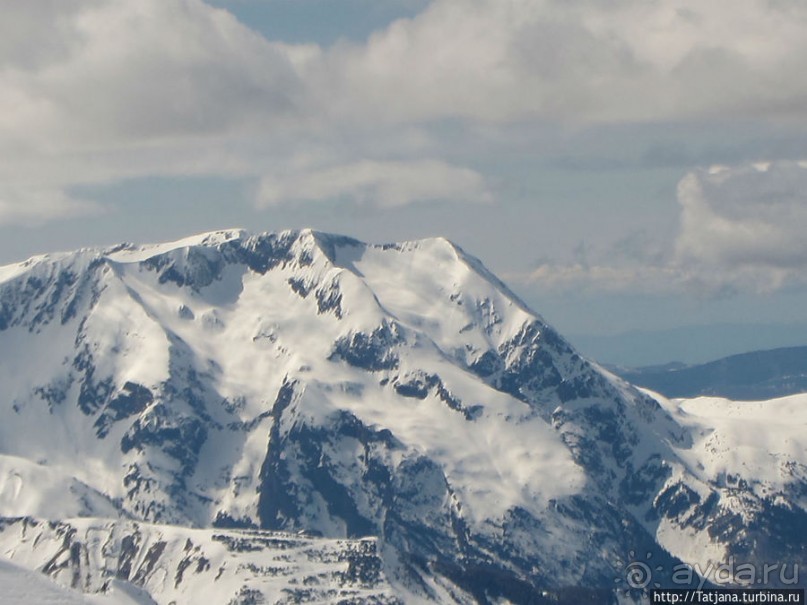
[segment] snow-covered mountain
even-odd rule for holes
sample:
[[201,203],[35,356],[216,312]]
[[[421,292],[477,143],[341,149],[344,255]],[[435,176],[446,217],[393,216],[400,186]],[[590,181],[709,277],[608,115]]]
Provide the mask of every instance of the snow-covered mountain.
[[[476,260],[443,238],[379,246],[308,230],[255,235],[233,229],[157,246],[122,246],[37,257],[0,270],[0,534],[0,555],[86,591],[106,591],[112,580],[145,590],[157,603],[192,602],[203,592],[225,602],[340,602],[608,602],[625,583],[625,567],[639,554],[653,559],[659,583],[682,561],[700,564],[739,555],[754,563],[761,557],[805,561],[805,467],[802,408],[788,402],[740,409],[726,402],[672,402],[637,389],[585,359]],[[769,419],[768,409],[790,416]]]

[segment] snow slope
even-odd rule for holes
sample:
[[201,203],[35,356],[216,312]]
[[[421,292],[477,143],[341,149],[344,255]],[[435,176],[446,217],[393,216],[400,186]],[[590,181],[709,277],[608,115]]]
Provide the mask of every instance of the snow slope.
[[86,605],[90,602],[82,593],[69,590],[53,582],[41,574],[24,569],[0,559],[0,592],[3,596],[3,602],[12,605],[44,605],[49,604],[72,605]]
[[89,595],[65,587],[51,580],[45,575],[15,565],[0,558],[0,593],[4,605],[153,605],[154,601],[133,586],[128,586],[124,583],[113,581],[106,593]]
[[[152,594],[162,603],[244,603],[258,601],[275,603],[378,602],[398,602],[392,589],[384,582],[374,540],[329,540],[271,532],[240,530],[202,530],[119,521],[86,518],[55,522],[17,519],[0,522],[0,546],[14,563],[30,569],[39,569],[65,586],[97,595],[97,602],[150,604]],[[92,602],[69,590],[63,593],[81,603]],[[8,583],[17,585],[12,576]],[[18,591],[24,596],[24,585]]]
[[[265,532],[305,532],[327,552],[331,540],[377,539],[380,574],[376,588],[389,598],[443,602],[539,602],[546,597],[578,603],[607,601],[633,553],[649,553],[668,570],[681,561],[719,560],[732,555],[805,557],[800,540],[780,533],[782,522],[798,529],[804,521],[804,476],[797,430],[785,448],[778,421],[766,419],[766,403],[755,416],[730,404],[670,401],[635,388],[587,360],[472,257],[444,238],[378,246],[308,230],[256,235],[232,229],[152,246],[129,245],[42,256],[0,270],[0,512],[7,519],[107,518],[130,534],[134,523],[158,524],[177,546],[188,532],[225,528]],[[152,583],[137,579],[159,603],[191,597],[202,583],[180,594],[163,582]],[[87,590],[99,590],[113,568],[93,563]],[[7,528],[1,539],[20,561],[19,535]],[[795,414],[797,405],[772,404],[783,414]],[[80,533],[91,531],[75,519],[68,524]],[[302,564],[296,551],[289,553],[296,570]],[[228,586],[248,580],[239,572]],[[31,567],[44,561],[29,552]],[[171,554],[166,569],[183,559]]]
[[807,462],[805,455],[807,448],[807,394],[754,402],[738,402],[712,397],[670,400],[653,394],[691,436],[691,446],[675,450],[683,465],[664,485],[657,500],[678,509],[677,514],[663,517],[657,531],[658,542],[672,553],[702,570],[713,579],[719,565],[733,559],[740,563],[788,565],[786,578],[792,578],[794,566],[802,565],[804,554],[803,532],[807,527]]

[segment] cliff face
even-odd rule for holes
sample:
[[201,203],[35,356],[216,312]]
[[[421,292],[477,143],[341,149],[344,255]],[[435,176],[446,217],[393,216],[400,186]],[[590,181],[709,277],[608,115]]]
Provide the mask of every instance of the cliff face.
[[[145,587],[158,602],[188,599],[206,583],[205,566],[183,554],[184,540],[224,560],[230,540],[276,540],[303,544],[287,548],[291,569],[302,570],[301,552],[322,552],[311,560],[343,566],[322,584],[336,590],[358,590],[355,598],[536,602],[565,595],[572,586],[590,590],[569,599],[607,599],[625,581],[625,567],[637,553],[654,557],[662,581],[681,560],[695,563],[763,552],[805,558],[797,536],[780,529],[804,527],[804,468],[794,447],[767,461],[758,459],[769,438],[760,436],[729,459],[704,435],[719,435],[722,444],[744,439],[747,419],[728,408],[718,418],[639,391],[585,359],[476,260],[443,238],[380,246],[306,230],[252,236],[240,231],[218,232],[156,247],[125,246],[41,257],[0,269],[0,514],[7,518],[0,533],[5,544],[23,544],[21,522],[51,537],[87,563],[76,567],[71,556],[47,552],[57,563],[40,568],[63,581],[78,572],[83,590],[99,590],[111,576]],[[170,590],[143,571],[153,557],[159,558],[167,576],[200,579]],[[105,533],[115,564],[90,554],[93,532]],[[227,582],[230,592],[242,587],[274,595],[255,575]],[[773,434],[778,425],[756,423],[759,436]],[[139,565],[122,563],[134,547]],[[159,557],[148,549],[165,542]]]

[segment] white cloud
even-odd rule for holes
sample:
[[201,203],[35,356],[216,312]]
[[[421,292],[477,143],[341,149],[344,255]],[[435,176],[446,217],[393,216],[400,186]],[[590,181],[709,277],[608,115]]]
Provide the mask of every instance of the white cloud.
[[498,121],[541,119],[638,121],[698,116],[753,115],[804,115],[803,97],[807,94],[807,81],[800,60],[807,51],[807,8],[802,3],[759,0],[659,0],[617,0],[609,2],[582,0],[438,0],[414,19],[401,20],[370,38],[367,45],[341,46],[321,55],[309,55],[308,70],[313,79],[320,75],[338,110],[349,115],[360,106],[362,114],[382,119],[411,120],[451,117]]
[[[75,185],[154,175],[213,174],[263,178],[259,205],[352,196],[388,206],[429,199],[484,200],[491,198],[484,175],[459,165],[474,153],[445,137],[438,152],[412,147],[410,133],[447,118],[463,128],[497,129],[521,122],[555,120],[572,122],[701,119],[720,116],[804,117],[807,80],[801,60],[807,53],[807,4],[782,0],[654,0],[435,0],[415,18],[398,20],[360,44],[341,42],[330,48],[272,43],[240,23],[229,13],[196,0],[45,0],[6,7],[0,27],[0,176],[7,188],[0,225],[40,212],[43,219],[78,207],[65,192]],[[285,165],[290,157],[322,153],[330,159],[315,166],[265,174],[267,165]],[[374,150],[353,140],[374,133],[385,140]],[[47,204],[28,204],[42,190],[54,192]],[[39,184],[26,195],[29,182]]]
[[638,291],[656,293],[668,293],[686,287],[692,277],[673,266],[622,266],[574,263],[566,265],[546,262],[540,265],[532,271],[525,274],[508,276],[512,279],[528,285],[539,285],[543,288],[565,291],[587,289],[608,292]]
[[0,185],[0,224],[5,223],[28,225],[36,225],[47,221],[100,213],[104,210],[97,204],[69,196],[59,189],[53,189],[36,185],[18,187],[7,185]]
[[84,0],[67,3],[48,20],[47,13],[40,13],[40,21],[53,27],[34,27],[24,46],[54,48],[31,64],[27,54],[16,52],[17,45],[4,49],[4,68],[0,73],[0,145],[16,144],[68,151],[100,145],[128,145],[183,136],[219,134],[257,122],[290,119],[302,104],[302,86],[280,46],[267,42],[236,21],[228,12],[212,9],[198,0],[126,0],[117,2]]
[[762,0],[679,0],[598,2],[583,0],[436,0],[415,18],[399,20],[372,35],[366,44],[341,43],[331,48],[272,43],[238,22],[230,13],[195,0],[78,0],[67,3],[49,0],[48,11],[30,9],[25,2],[5,13],[0,30],[0,72],[1,142],[38,133],[53,146],[110,140],[117,143],[218,133],[240,128],[281,128],[291,123],[320,127],[338,119],[415,121],[454,118],[506,121],[540,118],[634,121],[732,113],[750,115],[803,114],[807,82],[800,59],[807,51],[807,7],[803,3]]
[[468,202],[490,202],[492,198],[481,175],[469,169],[450,165],[440,160],[378,161],[363,160],[353,163],[322,168],[287,171],[262,177],[256,199],[258,207],[268,206],[297,201],[319,201],[347,197],[360,203],[383,207],[393,207],[411,203],[450,199]]
[[807,284],[807,178],[807,162],[775,161],[731,167],[719,166],[690,172],[679,183],[677,195],[681,210],[680,223],[672,249],[663,254],[648,251],[644,259],[636,253],[629,259],[619,257],[613,249],[601,255],[597,263],[544,263],[530,273],[517,276],[520,281],[557,289],[587,288],[609,291],[679,292],[685,290],[711,296],[740,291],[768,292],[796,284]]
[[791,281],[807,280],[807,239],[803,236],[807,230],[807,164],[802,162],[781,161],[730,168],[723,167],[689,173],[679,184],[678,199],[682,207],[681,228],[676,244],[676,262],[682,266],[696,266],[699,271],[713,274],[717,279],[751,283],[761,289],[777,288]]
[[238,22],[229,12],[212,8],[198,0],[73,0],[48,2],[49,9],[43,10],[39,3],[19,3],[5,12],[0,28],[0,179],[5,185],[0,224],[54,219],[88,207],[66,193],[74,186],[155,175],[218,174],[255,175],[255,160],[237,143],[271,133],[278,139],[296,128],[297,120],[310,116],[304,82],[298,77],[282,45],[271,43]]

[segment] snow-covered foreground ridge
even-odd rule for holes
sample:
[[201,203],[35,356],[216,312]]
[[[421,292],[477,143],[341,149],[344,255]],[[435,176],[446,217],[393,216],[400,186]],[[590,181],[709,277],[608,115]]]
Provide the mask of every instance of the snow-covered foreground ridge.
[[335,540],[252,530],[195,529],[153,525],[129,521],[84,518],[58,522],[27,519],[8,519],[0,522],[0,546],[14,553],[13,561],[18,565],[41,570],[62,584],[91,594],[122,593],[111,599],[113,603],[133,593],[141,598],[135,602],[153,603],[152,594],[162,603],[203,603],[256,602],[285,603],[356,601],[395,602],[395,593],[383,580],[375,539]]
[[[304,599],[294,590],[311,565],[328,568],[311,583],[310,601],[486,602],[502,598],[515,602],[608,602],[634,556],[651,557],[662,584],[682,560],[701,567],[735,558],[749,563],[804,562],[807,530],[804,427],[807,402],[797,398],[746,405],[713,400],[669,401],[638,390],[583,358],[475,259],[443,238],[379,246],[308,230],[256,235],[232,229],[156,246],[122,246],[43,256],[0,269],[0,517],[0,556],[87,591],[105,590],[112,578],[143,589],[158,603],[191,602],[211,583],[205,572],[182,574],[181,588],[168,580],[180,573],[186,541],[231,562],[217,584],[220,603]],[[285,550],[286,580],[261,579],[260,566],[277,554],[227,551],[212,536],[240,532],[282,544],[290,532],[319,547]],[[112,565],[137,535],[143,544],[138,556],[147,557],[147,541],[165,542],[158,580],[148,580],[132,566]],[[372,547],[373,581],[362,585],[333,545]],[[63,543],[69,533],[70,545],[62,567],[48,564],[58,555],[42,545]]]

